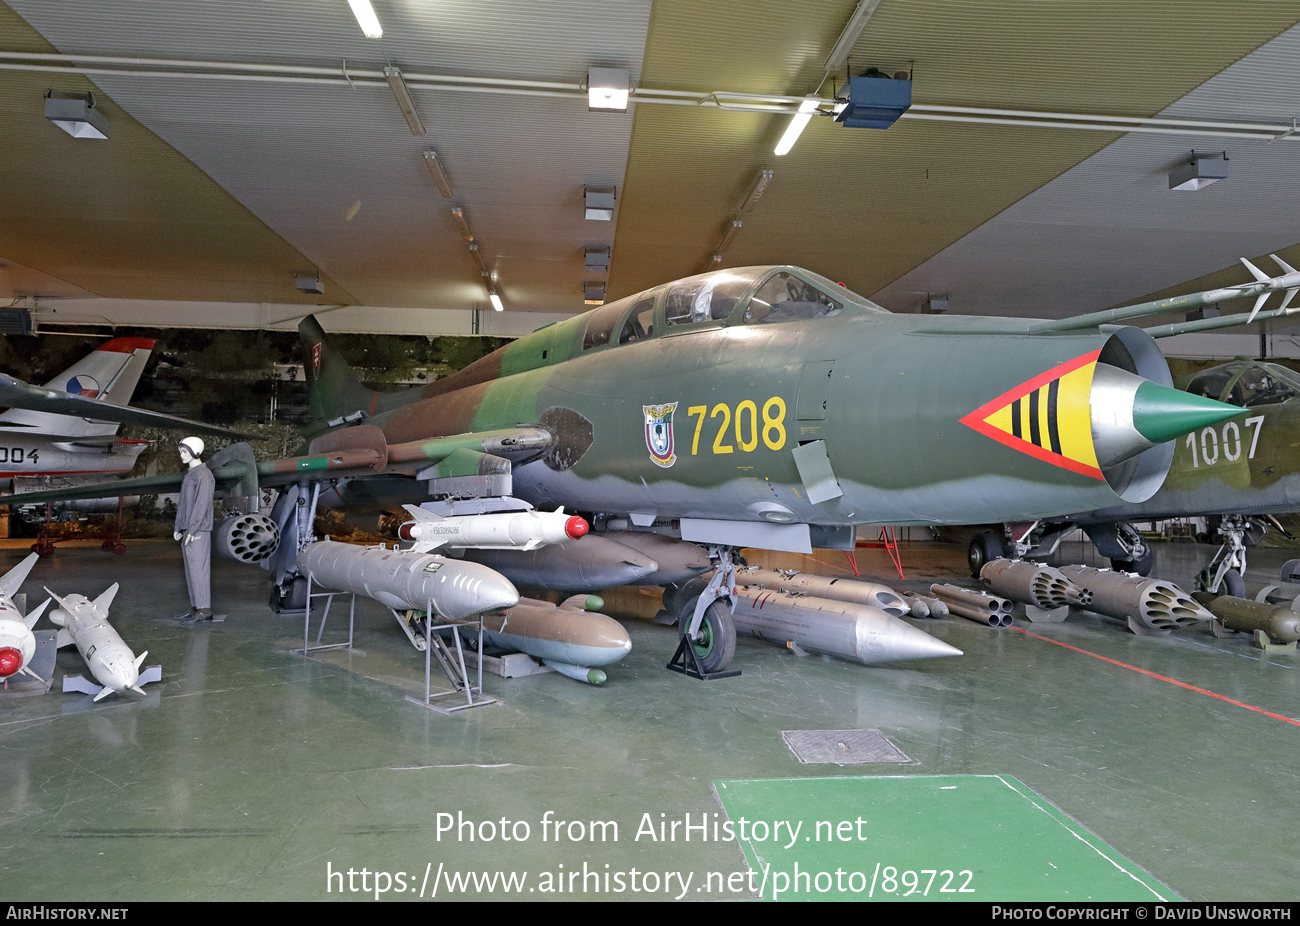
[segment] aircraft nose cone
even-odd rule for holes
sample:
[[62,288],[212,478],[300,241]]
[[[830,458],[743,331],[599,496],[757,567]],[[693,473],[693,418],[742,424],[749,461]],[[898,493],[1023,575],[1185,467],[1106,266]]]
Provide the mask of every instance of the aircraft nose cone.
[[23,661],[21,652],[13,647],[4,647],[0,649],[0,678],[7,678],[19,671],[22,667]]
[[1136,429],[1152,443],[1162,443],[1187,433],[1243,413],[1242,408],[1147,381],[1138,388],[1133,402],[1133,422]]

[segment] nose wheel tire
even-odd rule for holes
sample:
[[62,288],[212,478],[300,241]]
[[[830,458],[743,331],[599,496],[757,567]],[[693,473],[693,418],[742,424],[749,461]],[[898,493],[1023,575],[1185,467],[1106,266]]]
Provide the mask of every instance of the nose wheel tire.
[[986,532],[977,535],[971,540],[968,550],[968,562],[972,577],[978,579],[983,566],[993,560],[1005,557],[1006,553],[1005,547],[1001,539],[992,533]]

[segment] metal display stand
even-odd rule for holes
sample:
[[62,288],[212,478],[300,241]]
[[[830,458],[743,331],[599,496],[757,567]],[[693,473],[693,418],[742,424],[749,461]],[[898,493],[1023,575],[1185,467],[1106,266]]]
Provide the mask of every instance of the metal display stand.
[[[344,650],[365,656],[365,652],[353,647],[355,623],[355,593],[336,591],[312,592],[312,578],[308,574],[306,604],[304,615],[304,646],[300,649],[293,649],[292,653],[306,656],[315,652],[330,650]],[[349,626],[348,638],[346,642],[322,645],[320,642],[326,621],[335,596],[345,594],[350,595]],[[322,614],[315,645],[310,644],[310,624],[313,598],[327,598],[326,604]]]
[[[439,620],[437,625],[438,633],[434,632],[435,614],[432,600],[428,600],[425,615],[425,689],[423,699],[407,695],[406,700],[445,715],[470,708],[496,703],[498,699],[485,696],[482,692],[483,629],[482,617],[459,621]],[[467,627],[477,629],[476,651],[477,655],[476,681],[471,684],[459,630]],[[431,688],[432,658],[437,658],[440,666],[453,686],[451,690],[433,693]],[[463,695],[466,703],[457,703],[446,706],[434,703],[435,699],[457,696]],[[441,631],[449,628],[455,645],[454,654],[443,637]]]

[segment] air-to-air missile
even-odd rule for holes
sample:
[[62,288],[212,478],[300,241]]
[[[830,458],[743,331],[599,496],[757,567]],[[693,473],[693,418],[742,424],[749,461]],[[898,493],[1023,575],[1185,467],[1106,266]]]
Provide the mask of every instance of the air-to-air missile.
[[750,587],[765,588],[793,594],[801,594],[833,600],[869,605],[895,617],[902,617],[911,614],[911,607],[899,592],[883,584],[838,577],[828,577],[794,571],[781,571],[755,567],[742,567],[736,571],[736,584]]
[[998,559],[984,565],[980,573],[980,580],[994,593],[1024,604],[1027,619],[1034,622],[1059,622],[1067,619],[1070,606],[1085,607],[1092,603],[1092,593],[1069,579],[1057,569],[1034,562]]
[[605,672],[598,668],[619,661],[630,652],[632,644],[626,629],[615,620],[593,610],[604,605],[597,596],[575,595],[558,605],[522,597],[518,603],[501,613],[490,613],[483,616],[484,640],[487,644],[525,653],[541,660],[561,674],[592,684],[601,684],[606,681]]
[[1235,632],[1250,633],[1256,645],[1262,648],[1267,645],[1295,645],[1300,639],[1300,614],[1290,608],[1229,596],[1216,596],[1198,591],[1193,597],[1210,611],[1216,619],[1212,626],[1216,636],[1228,636]]
[[873,606],[755,588],[738,587],[736,606],[733,617],[737,630],[771,642],[787,645],[792,649],[829,654],[868,665],[962,655],[960,650]]
[[697,545],[647,531],[627,530],[616,531],[609,530],[601,536],[631,549],[653,560],[657,566],[656,571],[628,583],[632,585],[659,586],[680,584],[711,570],[714,565],[706,550]]
[[1013,605],[1010,600],[977,590],[971,590],[948,584],[933,584],[930,589],[931,593],[942,601],[952,614],[993,627],[1011,626]]
[[30,572],[32,567],[40,558],[38,554],[32,553],[0,578],[0,679],[6,679],[20,672],[34,676],[28,665],[35,651],[36,644],[32,629],[49,603],[49,598],[32,612],[24,616],[15,604],[13,598]]
[[425,610],[431,601],[435,612],[446,620],[458,620],[487,612],[511,607],[518,603],[519,595],[512,583],[502,575],[484,566],[431,554],[420,554],[392,548],[358,546],[332,541],[319,541],[306,546],[298,555],[297,562],[302,574],[310,577],[312,582],[326,588],[354,592],[374,599],[394,610]]
[[1076,584],[1087,588],[1094,595],[1089,610],[1126,621],[1133,632],[1139,635],[1166,635],[1174,630],[1213,620],[1214,616],[1174,584],[1161,580],[1079,565],[1066,565],[1059,567],[1062,574]]
[[578,539],[525,552],[516,550],[465,550],[465,559],[488,567],[502,574],[518,585],[582,592],[594,592],[612,587],[631,584],[658,571],[657,561],[629,547],[599,534],[589,534]]
[[61,597],[46,589],[58,606],[49,612],[49,620],[60,628],[56,641],[58,648],[74,643],[99,686],[92,685],[80,676],[64,676],[63,691],[76,691],[94,695],[94,700],[99,701],[111,693],[131,691],[144,695],[140,686],[161,679],[161,667],[153,666],[140,670],[148,651],[137,657],[107,620],[106,616],[119,587],[116,582],[93,600],[76,593]]
[[414,552],[428,552],[440,547],[530,551],[549,545],[578,539],[588,533],[589,525],[582,517],[565,514],[562,508],[552,512],[530,510],[445,517],[439,516],[407,503],[404,508],[414,519],[399,526],[399,537],[404,541],[414,542]]

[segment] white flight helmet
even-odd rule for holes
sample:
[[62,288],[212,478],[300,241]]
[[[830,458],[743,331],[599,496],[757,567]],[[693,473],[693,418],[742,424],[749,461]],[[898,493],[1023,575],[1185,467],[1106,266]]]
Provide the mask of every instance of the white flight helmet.
[[179,442],[179,447],[185,448],[189,450],[192,456],[196,459],[200,458],[205,448],[205,444],[203,440],[196,436],[190,436],[183,439]]

